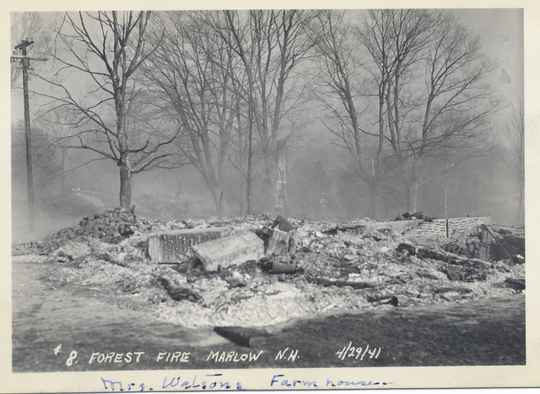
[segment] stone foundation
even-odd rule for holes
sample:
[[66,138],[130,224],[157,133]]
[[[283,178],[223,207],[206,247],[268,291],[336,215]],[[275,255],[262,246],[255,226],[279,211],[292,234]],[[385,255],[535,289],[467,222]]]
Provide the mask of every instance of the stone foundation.
[[230,235],[232,230],[228,227],[216,227],[213,228],[173,230],[149,235],[148,240],[149,248],[148,250],[151,261],[157,263],[174,263],[183,261],[193,255],[191,246],[203,243]]
[[475,227],[485,224],[491,224],[491,217],[465,217],[463,218],[435,219],[429,222],[427,221],[420,222],[418,227],[410,230],[404,234],[408,237],[418,241],[435,242],[440,239],[455,238],[466,236],[476,229]]

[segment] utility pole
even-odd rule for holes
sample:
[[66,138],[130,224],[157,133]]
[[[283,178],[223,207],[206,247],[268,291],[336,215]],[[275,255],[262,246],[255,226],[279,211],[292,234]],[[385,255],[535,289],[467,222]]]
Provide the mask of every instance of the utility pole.
[[27,174],[28,211],[29,219],[29,231],[34,231],[35,227],[34,197],[33,188],[32,160],[31,145],[31,131],[29,109],[28,78],[28,69],[30,66],[30,60],[46,61],[48,59],[40,58],[31,58],[27,56],[27,47],[34,43],[34,40],[23,39],[21,43],[15,46],[15,50],[20,50],[22,55],[17,55],[13,54],[11,58],[12,62],[20,58],[23,71],[23,85],[24,107],[25,132],[26,148]]

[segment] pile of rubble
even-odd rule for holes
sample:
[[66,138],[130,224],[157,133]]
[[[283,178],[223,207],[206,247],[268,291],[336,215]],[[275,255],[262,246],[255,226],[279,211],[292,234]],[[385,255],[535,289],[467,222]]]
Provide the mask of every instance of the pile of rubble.
[[418,212],[410,213],[412,212],[407,212],[400,215],[395,218],[396,221],[409,220],[421,219],[430,222],[434,220],[434,218],[428,216],[424,216],[422,212]]
[[473,228],[466,235],[459,237],[455,237],[450,243],[446,243],[441,247],[446,251],[470,257],[488,261],[497,261],[511,258],[515,260],[524,260],[525,256],[525,234],[523,226],[480,225]]
[[87,240],[97,240],[109,244],[118,244],[127,239],[131,241],[136,240],[147,239],[140,236],[149,233],[157,233],[166,231],[199,227],[205,227],[204,220],[185,220],[164,222],[160,220],[152,221],[142,218],[138,218],[134,207],[130,210],[119,208],[111,209],[82,218],[76,226],[64,228],[40,241],[14,246],[12,250],[12,255],[27,254],[30,250],[41,255],[53,252],[64,245],[67,241],[83,242]]
[[134,211],[115,209],[83,219],[77,226],[62,230],[41,241],[13,248],[14,261],[59,262],[56,275],[49,280],[53,286],[73,285],[82,288],[107,290],[115,297],[131,306],[148,308],[158,319],[190,327],[211,326],[263,326],[323,313],[370,308],[412,307],[419,305],[468,301],[480,297],[501,297],[523,292],[525,287],[524,262],[513,255],[506,259],[492,260],[417,245],[405,237],[407,229],[417,226],[416,220],[380,222],[367,219],[346,223],[315,222],[262,215],[251,215],[241,218],[218,218],[164,222],[137,218]]
[[500,260],[518,255],[525,258],[525,231],[523,226],[515,227],[493,226],[494,235],[495,241],[493,245],[492,259],[496,260]]

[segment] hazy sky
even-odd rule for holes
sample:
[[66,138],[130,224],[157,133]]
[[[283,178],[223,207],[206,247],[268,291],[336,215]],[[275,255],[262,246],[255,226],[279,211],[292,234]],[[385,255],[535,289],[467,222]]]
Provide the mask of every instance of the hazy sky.
[[500,67],[489,77],[490,82],[504,94],[508,100],[513,101],[523,97],[524,83],[523,69],[524,65],[523,47],[524,43],[523,28],[523,9],[463,9],[455,11],[463,23],[469,26],[470,30],[480,35],[480,38],[484,52],[493,57]]
[[[523,77],[524,60],[523,53],[523,9],[483,9],[455,9],[454,12],[459,15],[461,21],[469,27],[471,31],[479,35],[484,52],[488,54],[497,61],[499,67],[488,78],[489,82],[493,84],[508,100],[513,102],[523,97],[524,82]],[[23,119],[22,94],[13,94],[12,99],[12,120]],[[45,19],[50,21],[51,13],[44,13]],[[30,88],[32,88],[33,81],[30,81]]]

